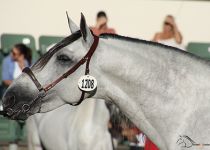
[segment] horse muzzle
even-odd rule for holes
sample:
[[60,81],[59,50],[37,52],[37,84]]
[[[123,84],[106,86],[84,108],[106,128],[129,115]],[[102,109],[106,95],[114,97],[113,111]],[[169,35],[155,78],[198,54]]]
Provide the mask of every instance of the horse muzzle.
[[20,102],[15,96],[10,93],[7,97],[7,95],[3,97],[3,108],[4,109],[0,110],[0,115],[2,115],[8,118],[15,120],[25,120],[30,116],[38,112],[39,112],[41,105],[41,99],[37,99],[36,101],[32,101],[28,102],[26,101]]

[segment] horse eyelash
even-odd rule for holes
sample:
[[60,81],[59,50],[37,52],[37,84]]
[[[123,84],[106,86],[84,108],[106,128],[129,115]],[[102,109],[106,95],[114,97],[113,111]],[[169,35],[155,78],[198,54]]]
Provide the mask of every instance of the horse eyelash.
[[[59,55],[59,56],[57,56],[57,59],[58,61],[67,62],[69,63],[69,62],[72,63],[73,61],[69,56],[66,55]],[[65,60],[65,59],[67,59]],[[63,58],[62,57],[63,57]],[[66,57],[66,58],[65,58]]]

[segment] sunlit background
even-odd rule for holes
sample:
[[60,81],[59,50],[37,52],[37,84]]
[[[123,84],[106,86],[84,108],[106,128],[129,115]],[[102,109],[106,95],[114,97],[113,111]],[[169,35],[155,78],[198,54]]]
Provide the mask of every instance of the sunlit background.
[[103,10],[107,13],[109,20],[109,26],[114,27],[118,34],[150,40],[154,37],[154,33],[161,30],[163,19],[168,14],[174,15],[179,28],[183,35],[184,39],[184,46],[190,41],[197,41],[208,42],[210,37],[210,31],[209,33],[210,23],[209,17],[210,13],[210,1],[199,1],[181,0],[177,1],[169,0],[106,0],[74,0],[21,0],[1,0],[0,3],[0,34],[5,33],[25,33],[32,34],[36,39],[41,35],[68,35],[69,31],[65,14],[65,11],[68,11],[71,18],[77,23],[79,23],[80,17],[80,12],[83,12],[89,25],[94,25],[95,23],[96,14],[99,10]]

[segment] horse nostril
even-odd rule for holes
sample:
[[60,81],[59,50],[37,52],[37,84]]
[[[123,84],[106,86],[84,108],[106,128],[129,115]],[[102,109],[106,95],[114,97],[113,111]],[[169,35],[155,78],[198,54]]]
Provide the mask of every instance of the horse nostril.
[[15,96],[13,95],[11,96],[9,96],[5,98],[3,104],[4,102],[5,107],[12,107],[15,103]]
[[14,111],[10,108],[9,107],[6,111],[6,114],[9,116],[13,115]]

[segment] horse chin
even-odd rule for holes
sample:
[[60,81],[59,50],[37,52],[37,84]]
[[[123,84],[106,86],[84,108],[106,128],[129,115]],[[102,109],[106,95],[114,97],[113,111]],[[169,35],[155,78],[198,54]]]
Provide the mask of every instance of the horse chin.
[[20,120],[24,121],[28,119],[27,118],[31,115],[23,113],[19,113],[17,116],[16,114],[9,117],[11,118],[9,119],[14,120]]
[[58,99],[51,101],[51,98],[50,100],[44,101],[42,102],[39,112],[41,113],[45,113],[53,110],[65,104],[65,102]]

